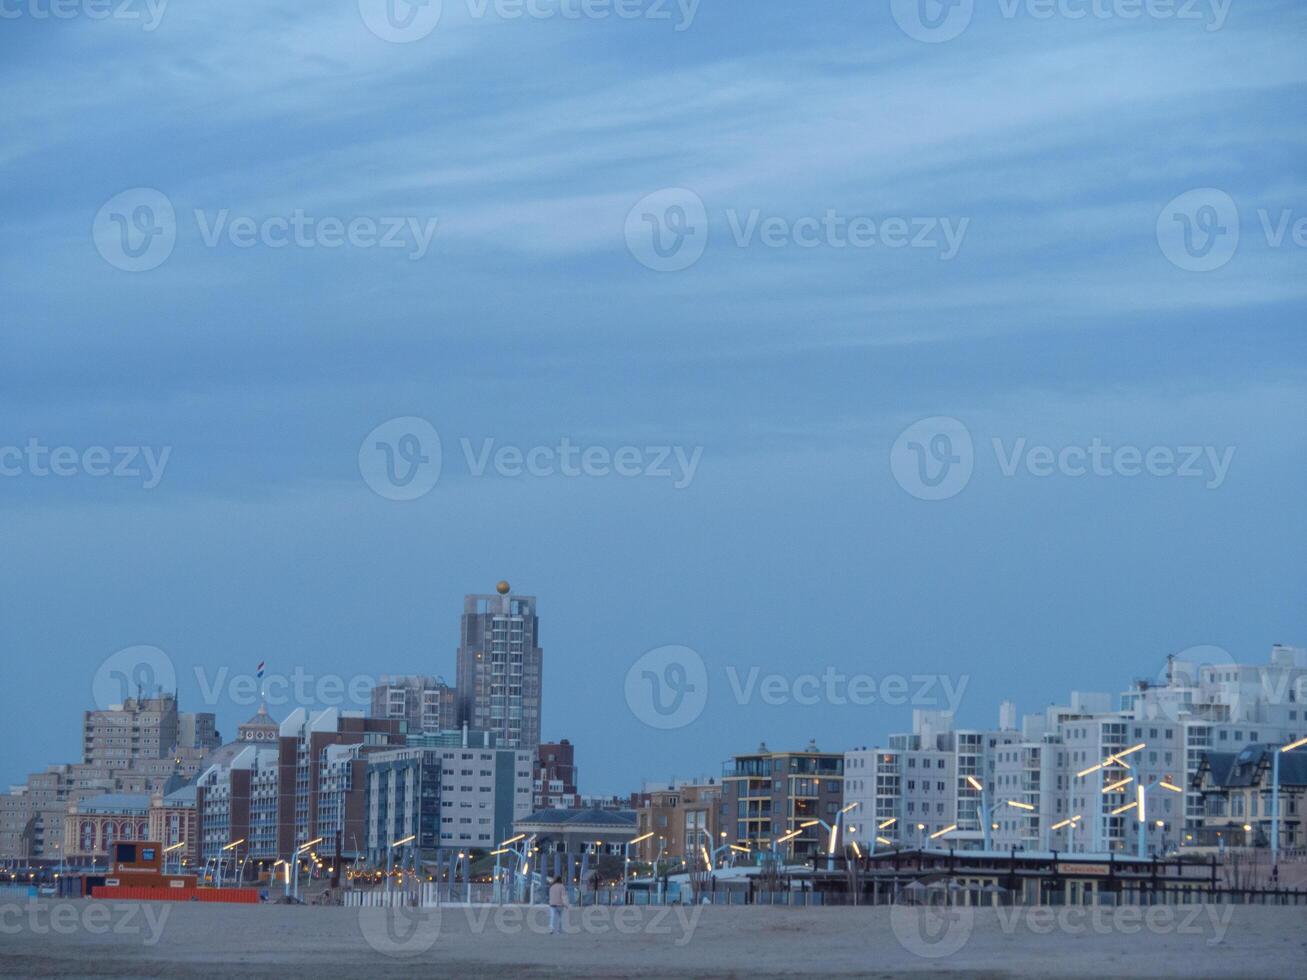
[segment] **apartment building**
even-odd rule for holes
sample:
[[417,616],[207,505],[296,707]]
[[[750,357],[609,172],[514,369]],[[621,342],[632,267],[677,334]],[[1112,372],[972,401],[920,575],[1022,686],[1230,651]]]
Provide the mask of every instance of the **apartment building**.
[[384,675],[371,692],[370,717],[404,721],[407,733],[436,733],[456,729],[459,724],[457,690],[438,677],[419,675],[398,676]]
[[637,824],[636,838],[651,835],[637,845],[631,856],[642,861],[654,861],[661,852],[668,859],[682,859],[691,867],[704,867],[702,855],[706,852],[711,856],[725,841],[722,825],[723,785],[715,780],[706,778],[647,788],[631,797],[640,804],[635,809]]
[[419,745],[374,752],[367,759],[364,801],[366,853],[373,862],[385,861],[389,844],[415,836],[414,843],[421,852],[447,848],[491,850],[510,836],[515,822],[527,816],[532,810],[532,752],[521,749],[495,748],[492,738],[475,739],[469,735],[460,745],[457,740],[462,734],[454,732],[444,745]]
[[778,838],[799,832],[785,842],[786,853],[801,861],[825,849],[826,832],[819,821],[833,825],[843,804],[844,754],[820,752],[814,741],[801,751],[773,752],[763,743],[756,752],[737,756],[722,766],[722,827],[734,843],[756,850],[771,850]]
[[500,582],[494,595],[465,595],[457,660],[457,690],[459,721],[475,730],[493,732],[498,746],[534,750],[540,743],[540,735],[543,651],[539,645],[539,627],[535,597],[512,594],[508,582]]

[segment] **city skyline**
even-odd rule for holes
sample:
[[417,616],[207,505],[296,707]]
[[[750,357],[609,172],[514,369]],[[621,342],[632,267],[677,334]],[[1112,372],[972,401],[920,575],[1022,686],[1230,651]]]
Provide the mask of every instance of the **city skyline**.
[[[755,664],[747,674],[728,664],[693,717],[684,716],[662,730],[657,718],[650,728],[647,702],[632,699],[629,685],[622,708],[635,719],[649,741],[643,742],[648,769],[637,774],[637,785],[656,784],[714,770],[717,760],[704,755],[704,743],[683,769],[672,763],[660,770],[657,749],[663,736],[695,731],[701,722],[713,729],[712,709],[756,706],[764,718],[784,709],[817,709],[827,717],[831,711],[850,710],[864,713],[860,728],[851,740],[835,741],[847,726],[814,723],[813,730],[800,739],[785,740],[770,731],[760,730],[757,737],[779,751],[794,750],[805,743],[819,743],[824,751],[843,752],[862,747],[887,744],[892,732],[911,729],[918,711],[952,716],[951,725],[960,729],[987,730],[1012,697],[981,706],[963,695],[971,682],[966,674],[954,679],[921,671],[889,672],[878,677],[856,669],[844,674],[827,665],[821,674],[802,671],[760,677]],[[261,712],[271,704],[270,715],[274,723],[298,707],[316,711],[329,706],[368,717],[416,717],[412,711],[389,715],[381,710],[377,695],[388,683],[443,682],[444,670],[410,675],[390,669],[377,673],[315,674],[298,665],[283,673],[277,663],[259,662],[254,673],[219,670],[196,685],[202,693],[197,709],[181,695],[177,704],[183,718],[195,718],[197,711],[214,713],[217,733],[232,732],[257,708]],[[1090,692],[1105,699],[1102,710],[1116,713],[1140,680],[1155,687],[1166,682],[1173,659],[1190,659],[1198,665],[1261,665],[1262,657],[1234,657],[1220,647],[1201,645],[1167,654],[1158,673],[1136,671],[1115,686],[1081,684],[1054,694],[1042,703],[1016,704],[1024,714],[1061,703],[1072,692]],[[547,697],[542,741],[567,740],[580,751],[578,762],[588,776],[579,789],[589,797],[617,796],[632,791],[630,763],[624,764],[623,775],[602,783],[591,775],[590,744],[575,731],[550,729]],[[125,655],[154,673],[164,655],[167,670],[177,670],[170,656],[156,648],[140,647],[120,651],[101,664],[93,694],[102,701],[105,676],[126,677],[117,661]],[[453,685],[447,685],[435,711],[445,713],[437,730],[456,730],[464,716]],[[478,601],[518,599],[519,595],[502,579],[495,594],[465,594],[463,622]],[[81,755],[47,760],[15,773],[6,785],[20,785],[27,775],[58,763],[84,761]],[[746,747],[729,740],[718,745],[722,760],[736,754]],[[642,658],[635,658],[622,669],[628,679],[641,671]],[[537,636],[535,596],[526,596],[533,634]],[[287,695],[268,697],[267,690],[274,680]],[[240,703],[213,697],[214,691],[242,697]],[[312,693],[331,692],[327,702],[312,700]],[[1294,644],[1275,643],[1272,648],[1298,649]],[[887,723],[876,729],[875,718],[886,719]],[[111,707],[97,703],[87,711]],[[449,722],[451,707],[459,721]],[[185,686],[180,680],[174,687],[179,693]],[[142,692],[148,697],[154,694],[147,685]],[[501,733],[501,745],[512,747]]]

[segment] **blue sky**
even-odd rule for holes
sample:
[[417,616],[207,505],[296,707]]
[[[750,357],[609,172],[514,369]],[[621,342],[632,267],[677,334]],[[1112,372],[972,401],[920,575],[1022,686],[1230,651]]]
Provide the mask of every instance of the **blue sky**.
[[[905,4],[699,3],[691,19],[520,17],[447,0],[431,33],[402,44],[378,38],[356,2],[323,4],[166,5],[152,31],[141,20],[43,17],[26,1],[0,24],[6,125],[1,129],[3,446],[172,447],[157,487],[129,477],[5,475],[0,640],[11,685],[2,783],[80,753],[79,722],[105,658],[137,643],[162,648],[179,676],[183,707],[216,710],[226,735],[254,709],[225,695],[206,705],[194,671],[339,673],[453,672],[461,596],[503,579],[539,598],[546,660],[544,736],[576,741],[585,792],[624,792],[649,779],[705,773],[756,743],[850,748],[907,727],[910,707],[736,703],[725,672],[966,676],[959,717],[988,725],[1002,696],[1033,712],[1074,688],[1115,691],[1160,669],[1166,654],[1204,643],[1259,662],[1273,641],[1304,646],[1305,240],[1292,230],[1307,214],[1303,167],[1306,10],[1291,2],[1196,3],[1182,16],[1066,15],[1082,8],[976,1],[960,35],[934,43],[908,36]],[[474,474],[459,445],[703,448],[688,486],[657,477]],[[1223,476],[1003,472],[1016,446],[1087,447],[1096,439],[1115,447],[1233,450]],[[709,672],[707,709],[669,732],[645,726],[622,693],[627,670],[645,651],[672,643],[695,649]],[[436,222],[428,247],[301,247],[205,238],[217,222],[290,218],[297,210],[315,219]],[[387,419],[424,417],[440,434],[444,466],[430,493],[402,502],[374,492],[360,472],[360,444]],[[948,499],[922,500],[895,479],[892,447],[908,425],[940,416],[959,420],[975,447],[971,479]],[[641,262],[639,201],[668,188],[705,209],[703,256],[677,272]],[[109,260],[114,203],[140,187],[159,191],[174,211],[175,244],[157,267],[133,273]],[[829,214],[922,230],[923,247],[792,240]],[[1175,250],[1176,208],[1240,233],[1219,267],[1195,272]],[[780,229],[776,245],[736,241],[751,215]],[[937,246],[944,225],[965,230],[954,255]]]

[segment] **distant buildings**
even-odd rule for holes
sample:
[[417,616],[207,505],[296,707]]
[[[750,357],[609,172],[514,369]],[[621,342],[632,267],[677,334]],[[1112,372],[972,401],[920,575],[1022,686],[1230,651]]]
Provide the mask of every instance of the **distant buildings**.
[[235,854],[266,862],[289,856],[301,845],[322,836],[319,851],[353,857],[362,854],[365,835],[364,789],[368,753],[404,744],[399,721],[369,718],[334,708],[311,712],[299,707],[280,723],[275,744],[258,737],[268,730],[258,715],[240,729],[237,742],[217,755],[196,783],[201,843],[201,861],[224,857],[224,846],[243,839],[245,843]]
[[[1173,660],[1158,682],[1138,682],[1122,695],[1117,709],[1108,694],[1072,692],[1068,705],[1053,705],[1017,723],[1014,706],[1004,703],[996,729],[957,729],[949,713],[914,711],[913,732],[890,735],[887,747],[856,749],[845,754],[847,800],[858,803],[855,839],[870,848],[877,837],[912,846],[938,833],[940,842],[959,847],[981,846],[984,820],[991,822],[992,846],[1001,849],[1080,849],[1116,852],[1135,848],[1139,786],[1145,786],[1146,846],[1155,852],[1196,841],[1205,821],[1205,793],[1195,782],[1202,761],[1210,752],[1237,754],[1251,742],[1285,744],[1307,734],[1307,652],[1276,645],[1266,665],[1202,664]],[[983,785],[990,812],[981,813],[982,790]]]
[[653,861],[661,854],[674,858],[683,858],[690,867],[703,867],[702,856],[705,849],[710,854],[723,843],[722,817],[723,785],[710,779],[671,784],[665,787],[649,788],[632,797],[638,799],[636,837],[650,835],[633,849],[632,857],[642,861]]
[[[514,831],[534,839],[534,845],[543,855],[558,854],[595,854],[622,855],[625,845],[636,837],[636,814],[629,809],[613,810],[594,808],[574,809],[546,809],[527,814],[515,823]],[[550,863],[542,857],[542,865],[550,875]]]
[[537,747],[533,775],[533,809],[562,808],[580,808],[581,800],[577,787],[577,770],[574,759],[574,747],[566,738],[557,743],[542,743]]
[[389,749],[368,755],[364,798],[367,857],[374,862],[385,862],[389,845],[416,835],[415,846],[423,852],[443,848],[490,850],[512,835],[514,823],[531,812],[532,754],[524,749],[498,749],[489,735],[457,741],[461,733],[451,732],[442,744]]
[[460,721],[473,730],[493,732],[499,746],[534,750],[540,743],[542,672],[543,651],[538,644],[538,621],[535,597],[513,595],[507,582],[499,582],[496,594],[465,596],[457,658],[457,692]]
[[769,850],[777,839],[797,831],[785,844],[789,854],[801,858],[817,853],[824,836],[819,820],[833,824],[843,804],[845,761],[843,753],[821,752],[813,742],[801,751],[773,752],[763,743],[756,752],[737,756],[722,767],[724,827],[735,843],[756,850]]
[[[1268,846],[1271,835],[1272,767],[1273,753],[1280,751],[1278,745],[1253,744],[1236,753],[1212,752],[1204,755],[1193,782],[1202,799],[1202,817],[1194,831],[1195,844],[1207,846]],[[1281,754],[1279,775],[1281,824],[1279,844],[1281,848],[1303,847],[1307,842],[1304,830],[1307,802],[1307,750]]]
[[457,691],[439,678],[419,675],[415,676],[384,676],[372,690],[370,717],[405,721],[407,733],[436,733],[457,729],[459,725]]
[[85,764],[127,769],[139,761],[172,758],[177,748],[205,751],[220,744],[213,713],[178,714],[176,695],[162,692],[153,697],[129,698],[120,705],[84,712],[83,733],[83,760]]

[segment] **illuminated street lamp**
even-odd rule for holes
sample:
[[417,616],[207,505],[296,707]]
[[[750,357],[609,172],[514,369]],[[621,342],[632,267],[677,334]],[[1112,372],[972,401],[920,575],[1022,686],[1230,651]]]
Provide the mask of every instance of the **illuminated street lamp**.
[[[224,845],[220,850],[224,852],[234,849],[246,841],[244,837]],[[223,887],[223,875],[224,859],[220,859],[218,863],[218,888]]]
[[[1099,782],[1100,792],[1103,785],[1103,777],[1109,768],[1116,766],[1126,770],[1132,768],[1125,758],[1146,748],[1147,743],[1142,742],[1108,755],[1103,760],[1076,773],[1076,778],[1084,778],[1094,773]],[[1102,822],[1096,815],[1093,825],[1094,845],[1097,845]],[[1112,773],[1112,778],[1118,777],[1120,773]]]
[[[1146,784],[1136,783],[1136,800],[1133,806],[1138,809],[1136,813],[1137,825],[1137,856],[1141,859],[1146,858],[1146,837],[1147,823],[1146,794],[1148,790],[1158,787],[1177,793],[1183,794],[1183,789],[1172,781],[1169,775],[1164,775],[1153,780]],[[1122,808],[1118,808],[1114,813],[1121,812],[1130,809],[1130,805]],[[1162,825],[1162,821],[1158,821],[1158,825]]]
[[[171,852],[185,847],[185,842],[178,842],[163,850],[162,854],[166,855]],[[178,854],[177,858],[178,864],[177,871],[178,875],[182,873],[181,864],[181,855]],[[167,860],[165,857],[165,872],[166,874]]]
[[286,887],[286,894],[298,899],[299,895],[298,876],[300,856],[322,841],[323,837],[319,837],[300,845],[294,850],[292,858],[286,862],[287,866],[284,880]]
[[1273,752],[1272,773],[1272,814],[1271,837],[1272,863],[1273,869],[1278,866],[1280,811],[1279,791],[1280,783],[1279,771],[1281,755],[1307,745],[1307,736],[1284,746]]
[[[1052,825],[1049,829],[1049,837],[1051,838],[1051,833],[1064,828],[1067,828],[1068,853],[1074,853],[1073,843],[1074,837],[1074,831],[1079,822],[1082,818],[1082,815],[1078,814]],[[1051,839],[1046,840],[1046,849],[1051,849]]]
[[999,808],[1006,806],[1025,811],[1032,812],[1036,810],[1035,806],[1025,802],[1014,800],[1001,800],[996,802],[991,806],[988,801],[988,794],[986,788],[976,777],[969,775],[964,778],[970,787],[981,793],[979,818],[983,837],[983,846],[986,851],[991,850],[991,832],[994,828],[993,817]]

